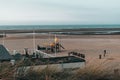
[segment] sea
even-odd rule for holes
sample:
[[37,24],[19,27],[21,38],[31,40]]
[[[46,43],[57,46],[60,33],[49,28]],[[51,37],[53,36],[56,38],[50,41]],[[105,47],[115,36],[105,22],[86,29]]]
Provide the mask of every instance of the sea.
[[[70,35],[68,34],[78,35],[82,34],[82,35],[86,34],[84,35],[88,34],[86,35],[91,34],[96,34],[94,35],[98,34],[97,35],[101,34],[105,35],[106,34],[120,34],[120,25],[0,25],[0,30],[3,30],[2,32],[2,34],[4,30],[41,30],[43,29],[46,30],[44,29],[48,30],[52,30],[50,29],[54,30],[52,32],[52,33],[57,34],[67,34]],[[53,32],[55,30],[52,29],[54,29],[57,30],[55,29],[60,30],[62,31],[60,32],[61,31],[57,32]],[[63,31],[63,29],[69,30],[67,31]],[[69,31],[70,28],[72,31]],[[76,31],[73,31],[74,30]]]
[[120,28],[120,25],[0,25],[0,30],[26,30],[39,29],[75,29],[88,28]]

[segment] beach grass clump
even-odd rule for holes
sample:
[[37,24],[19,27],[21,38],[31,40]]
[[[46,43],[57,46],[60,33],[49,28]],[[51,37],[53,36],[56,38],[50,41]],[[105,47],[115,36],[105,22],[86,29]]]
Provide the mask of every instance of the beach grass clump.
[[92,63],[94,62],[90,63],[86,63],[88,64],[83,68],[79,69],[74,73],[74,78],[73,76],[74,79],[72,80],[119,80],[120,79],[120,75],[119,72],[120,72],[118,68],[117,71],[117,75],[116,77],[114,71],[116,66],[114,64],[114,66],[109,63],[111,62],[107,61],[101,61],[103,62]]
[[97,80],[102,79],[105,80],[103,79],[108,80],[109,80],[110,76],[111,78],[111,73],[110,75],[109,71],[105,70],[106,69],[101,69],[93,67],[87,67],[83,69],[80,69],[77,71],[76,72],[74,75],[74,79],[75,78],[74,80]]
[[25,73],[21,75],[21,73],[18,73],[17,76],[16,80],[70,80],[71,73],[67,71],[61,70],[63,71],[59,71],[55,68],[51,68],[47,67],[44,69],[38,68],[37,71],[34,67],[30,67]]
[[8,80],[12,80],[14,75],[15,69],[12,65],[11,67],[11,64],[7,62],[2,62],[4,63],[0,63],[0,78],[7,79]]

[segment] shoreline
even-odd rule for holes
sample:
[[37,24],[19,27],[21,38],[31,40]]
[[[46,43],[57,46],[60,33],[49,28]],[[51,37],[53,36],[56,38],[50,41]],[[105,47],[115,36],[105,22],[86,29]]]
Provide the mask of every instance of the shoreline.
[[2,33],[6,34],[10,34],[21,33],[33,33],[33,31],[36,33],[47,33],[56,34],[71,35],[120,35],[120,28],[83,28],[79,29],[40,29],[30,30],[32,29],[26,30],[0,30],[0,34],[4,34]]

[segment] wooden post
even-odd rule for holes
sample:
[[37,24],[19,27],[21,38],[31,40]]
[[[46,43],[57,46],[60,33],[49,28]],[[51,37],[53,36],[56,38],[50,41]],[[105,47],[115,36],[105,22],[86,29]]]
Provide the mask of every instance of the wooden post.
[[46,75],[45,78],[45,80],[49,80],[48,77],[48,75]]
[[103,58],[102,57],[102,55],[99,55],[99,59]]
[[114,78],[115,80],[119,80],[120,78],[119,79],[120,76],[119,70],[120,71],[119,69],[118,69],[114,69]]
[[119,76],[119,69],[114,69],[114,73],[116,77]]
[[104,51],[104,55],[103,56],[105,57],[107,52],[106,51],[105,49]]

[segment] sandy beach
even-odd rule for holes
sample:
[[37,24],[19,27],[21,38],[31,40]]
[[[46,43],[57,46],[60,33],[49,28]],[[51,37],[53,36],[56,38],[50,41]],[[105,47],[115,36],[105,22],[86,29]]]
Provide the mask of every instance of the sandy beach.
[[[102,51],[107,50],[107,54],[106,57],[103,57],[102,60],[107,60],[111,63],[114,64],[118,64],[119,66],[120,62],[120,35],[57,35],[58,39],[59,37],[59,41],[65,48],[66,49],[61,52],[56,54],[58,55],[56,56],[63,56],[68,55],[68,52],[73,51],[77,51],[86,55],[86,58],[87,62],[93,61],[94,63],[94,59],[95,60],[99,61],[99,58],[98,60],[100,53],[102,56],[104,52]],[[8,49],[11,54],[13,54],[14,49],[15,50],[20,53],[23,54],[24,54],[24,48],[28,48],[31,54],[32,54],[33,48],[33,34],[31,33],[32,34],[22,33],[16,33],[12,34],[7,34],[6,37],[0,39],[0,44],[4,44],[4,46]],[[54,35],[52,34],[35,34],[35,44],[37,49],[37,45],[45,46],[45,45],[49,44],[49,43],[54,41]],[[52,55],[54,55],[53,53]]]

